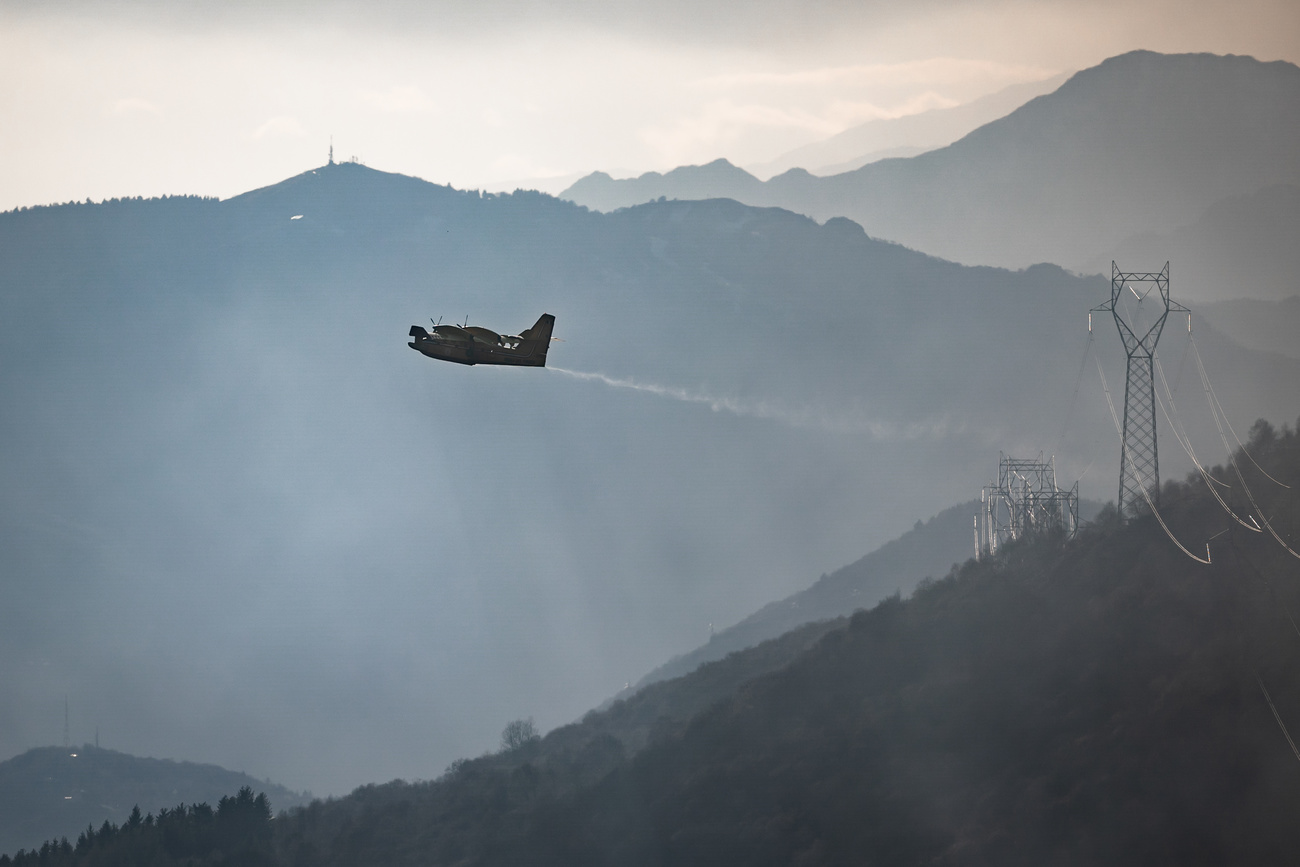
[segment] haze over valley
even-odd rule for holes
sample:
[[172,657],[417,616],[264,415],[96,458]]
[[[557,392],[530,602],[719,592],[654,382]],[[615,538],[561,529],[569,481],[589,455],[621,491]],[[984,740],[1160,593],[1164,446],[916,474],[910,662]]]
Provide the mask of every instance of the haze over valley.
[[[868,238],[856,225],[720,201],[654,203],[604,216],[536,193],[486,197],[342,163],[225,202],[179,199],[63,206],[4,215],[9,404],[29,408],[6,418],[7,551],[32,606],[10,610],[6,641],[30,662],[6,673],[18,707],[46,707],[45,727],[67,693],[116,748],[132,751],[199,735],[225,766],[256,767],[314,791],[343,790],[372,776],[434,776],[454,758],[489,747],[504,720],[533,714],[547,728],[572,718],[707,635],[850,561],[952,503],[969,500],[996,470],[996,453],[1056,453],[1061,480],[1084,477],[1083,495],[1106,498],[1117,474],[1117,443],[1096,379],[1079,380],[1089,338],[1086,310],[1105,299],[1108,283],[1044,266],[1022,272],[966,268]],[[430,314],[525,326],[541,311],[554,312],[562,338],[543,371],[436,366],[403,346],[405,326]],[[1300,363],[1243,348],[1202,322],[1196,336],[1231,416],[1248,428],[1251,412],[1282,419],[1300,402]],[[1095,352],[1118,383],[1123,363],[1114,334],[1098,329]],[[1196,442],[1213,442],[1212,417],[1187,413]],[[346,713],[332,707],[338,690],[369,696]],[[1167,352],[1186,353],[1185,328],[1170,327]],[[25,713],[5,729],[18,735],[42,719]],[[221,733],[247,726],[259,736],[228,741]],[[1181,364],[1179,387],[1185,396],[1194,369]]]
[[[26,46],[26,82],[80,45],[85,59],[3,104],[19,120],[101,69],[111,108],[72,112],[65,124],[120,130],[60,179],[9,126],[0,144],[31,167],[0,220],[0,691],[0,801],[0,854],[56,840],[39,858],[75,865],[243,858],[249,863],[826,863],[892,854],[901,861],[1114,863],[1140,825],[1169,842],[1201,823],[1211,850],[1247,859],[1288,850],[1286,727],[1300,710],[1283,621],[1300,554],[1294,493],[1300,389],[1300,67],[1282,31],[1295,14],[1267,10],[1268,35],[1178,22],[1160,45],[1097,37],[1089,49],[1039,46],[1012,64],[969,52],[931,58],[899,53],[925,24],[947,46],[980,10],[766,10],[723,25],[708,3],[654,83],[675,5],[593,11],[562,4],[545,26],[515,7],[323,6],[308,26],[299,7],[173,9],[142,0],[101,8],[0,6],[0,44]],[[1170,267],[1175,302],[1159,343],[1161,521],[1116,516],[1126,358],[1109,311],[1111,260],[1127,271]],[[1002,455],[1043,456],[1082,500],[1080,537],[1024,541],[974,563],[973,519]],[[408,327],[457,322],[517,335],[546,312],[557,322],[545,368],[449,365],[406,348]],[[206,98],[214,120],[276,112],[217,163],[178,119]],[[177,56],[188,53],[266,84],[241,95]],[[188,102],[143,87],[143,57],[194,91]],[[413,73],[419,46],[441,46],[418,75],[456,71],[459,96]],[[1159,299],[1134,292],[1116,302],[1123,318],[1149,322]],[[28,124],[51,155],[69,147],[68,126]],[[148,119],[155,171],[122,148]],[[1089,20],[1072,4],[1043,4],[1038,23]],[[1146,819],[1114,824],[1099,803],[1142,804]],[[562,100],[564,47],[574,68],[603,56]],[[1169,745],[1185,737],[1191,754],[1224,751],[1199,771]],[[375,56],[372,79],[343,80],[362,56]],[[314,69],[334,108],[296,82]],[[332,110],[349,125],[335,146],[324,126]],[[284,35],[284,69],[275,73],[266,48]],[[131,60],[100,61],[109,33]],[[495,33],[502,44],[472,61],[472,48]],[[849,32],[874,33],[855,62]],[[1124,12],[1135,31],[1159,9]],[[1205,482],[1181,438],[1219,482]],[[969,719],[969,739],[942,720]]]

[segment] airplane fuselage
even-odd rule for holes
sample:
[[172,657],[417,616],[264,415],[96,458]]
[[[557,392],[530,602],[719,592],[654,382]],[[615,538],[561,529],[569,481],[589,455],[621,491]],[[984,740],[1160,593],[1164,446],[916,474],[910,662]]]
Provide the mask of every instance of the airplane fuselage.
[[407,345],[431,358],[467,365],[485,364],[523,366],[545,366],[554,317],[544,313],[536,324],[521,335],[500,335],[487,329],[473,326],[437,325],[430,331],[420,326],[412,326],[409,333],[413,339]]

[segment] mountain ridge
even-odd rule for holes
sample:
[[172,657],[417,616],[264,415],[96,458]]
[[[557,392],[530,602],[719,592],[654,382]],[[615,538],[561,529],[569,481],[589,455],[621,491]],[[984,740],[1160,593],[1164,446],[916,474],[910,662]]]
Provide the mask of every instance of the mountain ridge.
[[974,128],[1003,116],[1034,97],[1053,90],[1066,80],[1069,74],[1061,74],[1038,81],[1015,84],[963,104],[895,118],[870,121],[823,140],[795,149],[767,163],[747,165],[747,170],[756,175],[772,176],[800,166],[815,175],[825,176],[855,170],[870,162],[885,158],[910,156],[950,144]]
[[[847,617],[860,609],[868,609],[894,594],[906,599],[922,583],[939,579],[974,555],[970,519],[980,511],[978,499],[950,507],[923,522],[918,520],[912,529],[853,562],[822,576],[809,586],[785,598],[773,601],[736,623],[711,636],[709,642],[654,669],[633,686],[634,690],[659,681],[687,674],[698,666],[779,636],[808,623]],[[1080,505],[1082,520],[1089,520],[1102,509],[1100,502],[1086,501]]]
[[183,802],[216,804],[218,800],[246,786],[267,794],[276,810],[286,810],[304,805],[312,799],[310,793],[296,793],[282,786],[210,764],[139,757],[87,744],[77,747],[38,747],[0,762],[0,853],[13,853],[19,849],[36,850],[44,840],[73,839],[89,825],[97,827],[104,822],[124,823],[134,806],[151,813]]
[[[1106,299],[1107,282],[1044,265],[1018,272],[961,266],[870,237],[859,225],[723,200],[656,202],[605,215],[544,195],[464,192],[351,164],[318,169],[224,203],[166,200],[70,205],[0,217],[0,398],[12,411],[0,415],[0,563],[25,605],[0,608],[0,656],[29,662],[0,669],[0,749],[10,753],[40,738],[35,708],[61,705],[66,690],[119,719],[133,753],[201,754],[334,794],[374,777],[421,777],[491,746],[504,721],[532,715],[546,728],[575,717],[664,661],[700,646],[711,623],[735,623],[903,533],[917,519],[974,496],[996,470],[996,454],[1053,453],[1066,484],[1087,474],[1081,495],[1110,494],[1120,455],[1102,393],[1082,360],[1092,351],[1111,375],[1122,359],[1113,329],[1088,338],[1086,311]],[[439,365],[406,348],[409,325],[441,315],[514,331],[546,311],[558,317],[550,367],[527,372]],[[1300,403],[1300,362],[1249,351],[1198,321],[1195,342],[1236,429]],[[1209,417],[1177,394],[1196,447],[1219,441]],[[1185,329],[1171,327],[1160,349],[1185,350]],[[1191,466],[1163,448],[1163,472]]]
[[[1274,185],[1300,182],[1300,68],[1284,61],[1260,62],[1248,57],[1200,54],[1170,55],[1135,50],[1074,74],[1053,93],[1036,97],[1004,117],[981,126],[950,145],[911,158],[880,161],[840,175],[731,186],[726,192],[701,186],[689,191],[693,199],[736,193],[754,205],[785,207],[820,219],[847,215],[868,232],[956,262],[1017,268],[1049,260],[1074,269],[1104,257],[1128,236],[1145,231],[1169,231],[1220,201]],[[657,196],[654,183],[580,180],[562,196],[604,210]]]

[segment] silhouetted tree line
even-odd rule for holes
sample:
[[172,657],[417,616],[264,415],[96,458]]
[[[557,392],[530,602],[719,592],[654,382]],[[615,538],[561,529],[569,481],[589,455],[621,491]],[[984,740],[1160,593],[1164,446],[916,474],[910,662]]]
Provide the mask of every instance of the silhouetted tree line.
[[66,864],[81,867],[136,867],[140,865],[185,865],[189,867],[217,867],[221,865],[268,865],[276,863],[272,853],[271,806],[265,794],[254,795],[250,787],[244,787],[235,795],[221,798],[215,810],[207,803],[181,804],[172,809],[162,808],[156,814],[142,814],[138,804],[121,826],[105,821],[97,830],[92,826],[81,832],[74,847],[66,838],[45,842],[40,849],[0,857],[0,867],[61,867]]
[[[699,676],[666,682],[541,738],[504,737],[500,753],[455,763],[438,781],[364,786],[343,799],[317,802],[271,821],[269,805],[246,790],[212,810],[200,805],[132,819],[3,860],[0,865],[262,864],[289,867],[456,864],[651,867],[730,864],[763,865],[913,864],[1028,865],[1291,863],[1300,849],[1300,763],[1287,742],[1300,734],[1300,562],[1270,536],[1233,523],[1196,477],[1164,484],[1160,512],[1173,531],[1192,545],[1209,539],[1214,563],[1205,567],[1179,553],[1152,517],[1122,524],[1112,507],[1074,539],[1039,538],[1006,545],[998,556],[964,564],[938,580],[926,581],[911,599],[892,598],[803,646],[781,666],[738,683],[720,676],[747,651]],[[1235,471],[1239,470],[1276,533],[1300,551],[1300,436],[1257,422],[1234,468],[1211,468],[1239,515],[1251,508]],[[693,695],[689,720],[661,715],[631,750],[612,721],[672,706],[671,692],[717,684],[712,703]]]
[[80,202],[73,200],[61,203],[17,207],[7,211],[0,212],[0,216],[5,215],[67,207],[91,205],[122,205],[140,203],[180,201],[189,202],[202,202],[215,203],[220,202],[220,197],[192,195],[175,195],[168,194],[161,196],[148,198],[140,196],[115,197],[110,199],[104,199],[97,203],[88,198]]

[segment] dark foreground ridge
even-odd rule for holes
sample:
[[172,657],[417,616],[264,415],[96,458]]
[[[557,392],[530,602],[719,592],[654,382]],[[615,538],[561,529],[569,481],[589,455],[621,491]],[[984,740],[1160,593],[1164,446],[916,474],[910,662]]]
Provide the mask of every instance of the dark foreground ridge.
[[[1203,567],[1178,552],[1151,518],[1121,526],[1110,507],[1078,537],[1011,544],[997,558],[969,562],[903,600],[894,597],[847,620],[812,627],[653,686],[608,710],[499,754],[457,763],[436,782],[376,785],[263,822],[267,831],[247,835],[237,863],[291,865],[434,864],[516,865],[917,864],[1106,864],[1288,863],[1299,848],[1300,761],[1283,726],[1300,727],[1300,562],[1269,536],[1234,525],[1199,482],[1165,484],[1161,512],[1174,532],[1194,546],[1210,539],[1213,563]],[[142,864],[132,853],[149,851],[149,864],[234,863],[234,850],[175,850],[160,818],[73,845],[53,846],[0,864]],[[1300,436],[1260,422],[1252,430],[1249,452],[1287,490],[1269,481],[1240,453],[1237,461],[1261,508],[1284,541],[1300,538]],[[1227,501],[1244,512],[1241,484],[1234,484]],[[761,652],[770,662],[740,671]]]
[[37,747],[0,763],[0,853],[9,853],[67,835],[73,837],[89,825],[97,828],[105,821],[124,823],[136,805],[149,810],[184,802],[216,804],[223,797],[246,787],[264,791],[277,809],[283,810],[308,803],[312,796],[215,765],[142,757],[87,744],[78,747]]

